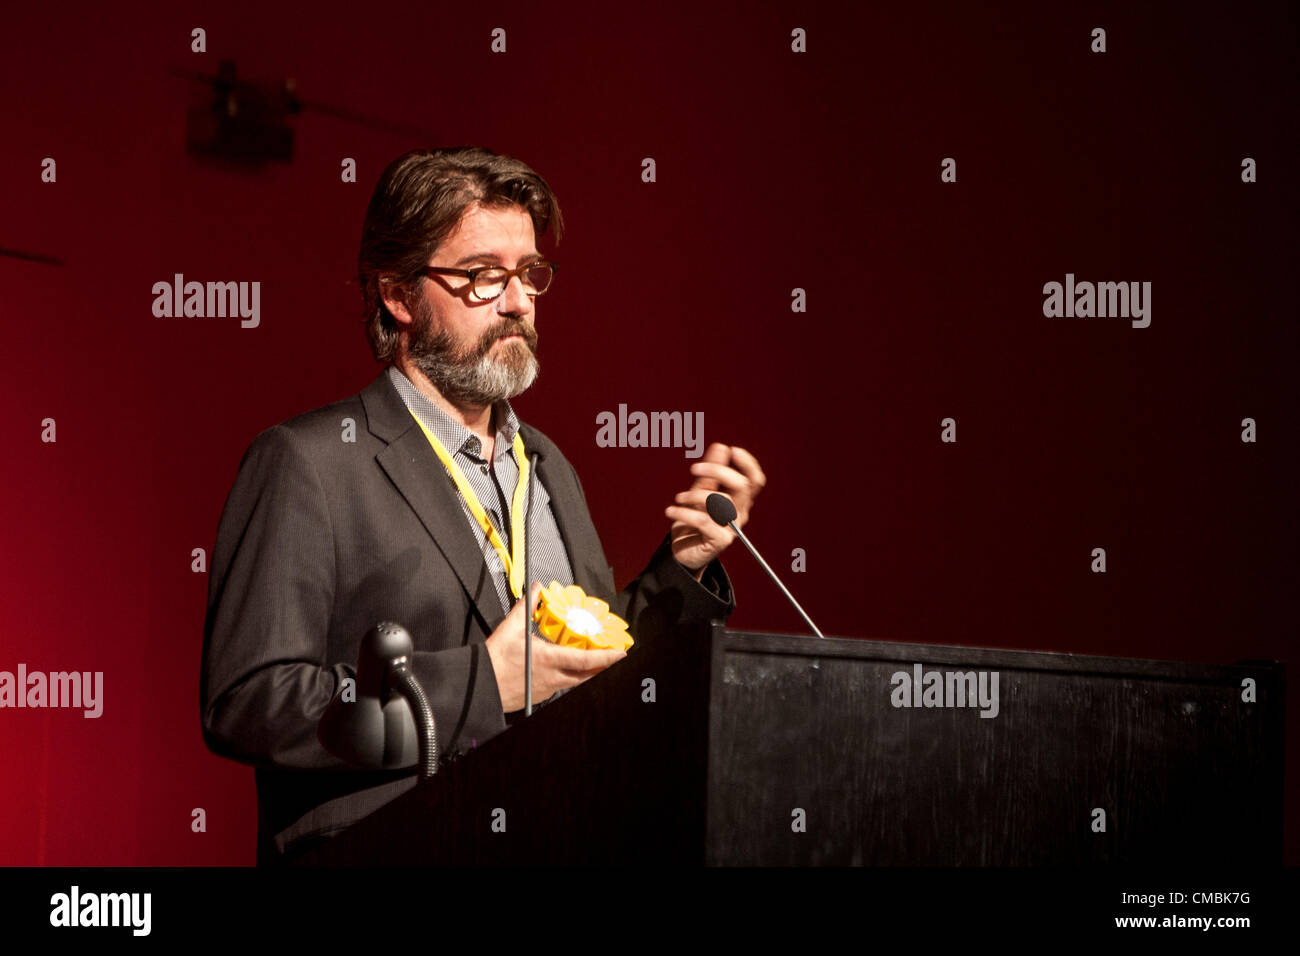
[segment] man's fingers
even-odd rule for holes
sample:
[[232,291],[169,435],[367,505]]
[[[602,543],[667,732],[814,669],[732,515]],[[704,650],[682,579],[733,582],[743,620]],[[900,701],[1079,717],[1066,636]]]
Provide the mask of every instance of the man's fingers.
[[731,462],[760,489],[766,485],[766,478],[755,456],[746,450],[738,446],[731,446]]
[[726,465],[707,462],[695,462],[690,469],[691,473],[696,476],[696,482],[693,488],[699,487],[701,481],[713,480],[714,485],[712,490],[716,490],[719,484],[732,491],[738,492],[746,488],[749,481],[747,477],[737,470]]
[[[724,465],[730,460],[730,447],[724,444],[715,442],[706,449],[700,462]],[[713,478],[703,475],[696,475],[692,487],[697,489],[716,490],[718,486]],[[694,475],[694,467],[691,471]]]
[[[563,668],[557,669],[554,673],[563,680],[569,681],[574,685],[582,683],[596,676],[606,670],[610,665],[606,664],[598,667],[592,667],[580,670]],[[596,653],[595,651],[582,652],[590,654]]]
[[545,653],[547,665],[567,674],[590,676],[606,668],[626,656],[626,652],[621,650],[589,650],[548,644],[545,651],[540,653]]
[[709,445],[702,458],[703,461],[724,464],[729,461],[731,449],[728,445],[720,442],[716,442]]
[[671,520],[685,525],[698,531],[702,534],[707,532],[714,536],[725,533],[730,541],[731,532],[722,526],[717,525],[707,513],[696,508],[669,506],[665,511],[665,515]]
[[[707,500],[713,494],[723,494],[720,492],[714,492],[701,490],[690,490],[677,493],[674,497],[674,503],[678,505],[700,509],[707,509]],[[732,500],[730,496],[724,495],[728,500]]]

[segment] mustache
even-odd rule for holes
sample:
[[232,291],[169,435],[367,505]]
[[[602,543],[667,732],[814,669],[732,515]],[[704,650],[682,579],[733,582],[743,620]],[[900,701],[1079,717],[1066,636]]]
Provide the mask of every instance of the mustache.
[[514,335],[521,336],[532,352],[536,354],[538,335],[534,328],[519,320],[507,318],[501,322],[497,323],[484,332],[478,351],[478,357],[483,357],[497,340]]

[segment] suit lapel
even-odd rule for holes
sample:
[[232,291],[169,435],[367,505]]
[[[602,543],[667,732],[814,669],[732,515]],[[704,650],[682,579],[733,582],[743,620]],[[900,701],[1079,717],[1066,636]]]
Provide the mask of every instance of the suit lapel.
[[489,570],[466,518],[456,488],[385,371],[361,393],[370,431],[388,444],[375,458],[415,513],[447,560],[491,633],[505,617]]
[[504,618],[495,585],[461,505],[458,492],[421,431],[416,426],[379,453],[377,459],[443,553],[484,620],[489,634]]

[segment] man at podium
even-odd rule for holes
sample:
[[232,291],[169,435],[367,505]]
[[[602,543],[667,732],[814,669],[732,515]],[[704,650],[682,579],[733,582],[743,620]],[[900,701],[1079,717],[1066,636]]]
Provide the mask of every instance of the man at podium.
[[[537,378],[537,300],[551,285],[558,268],[540,253],[536,240],[563,221],[555,197],[544,180],[520,161],[479,148],[409,151],[383,171],[366,213],[358,266],[367,338],[384,370],[360,393],[290,419],[259,434],[246,451],[221,516],[211,568],[201,681],[201,717],[205,742],[215,753],[254,765],[259,804],[258,862],[283,862],[330,837],[414,785],[416,771],[354,769],[324,749],[316,737],[321,714],[355,671],[360,638],[380,620],[402,623],[414,640],[413,671],[431,703],[443,757],[453,759],[505,729],[524,707],[523,547],[533,582],[575,584],[626,620],[636,642],[648,641],[678,625],[726,618],[734,608],[731,584],[717,557],[735,537],[705,514],[705,497],[717,490],[733,499],[742,526],[765,479],[756,458],[742,449],[714,442],[690,468],[692,483],[664,510],[672,525],[640,575],[618,593],[574,468],[546,435],[517,418],[509,402]],[[587,650],[533,641],[534,704],[588,679],[625,656],[621,650]]]

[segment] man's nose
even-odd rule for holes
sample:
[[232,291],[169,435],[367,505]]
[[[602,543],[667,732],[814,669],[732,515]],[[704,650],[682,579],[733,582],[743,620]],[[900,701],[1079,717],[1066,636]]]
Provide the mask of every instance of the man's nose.
[[514,316],[521,318],[528,316],[533,310],[532,298],[525,291],[520,276],[511,276],[504,290],[498,300],[498,311],[502,314]]

